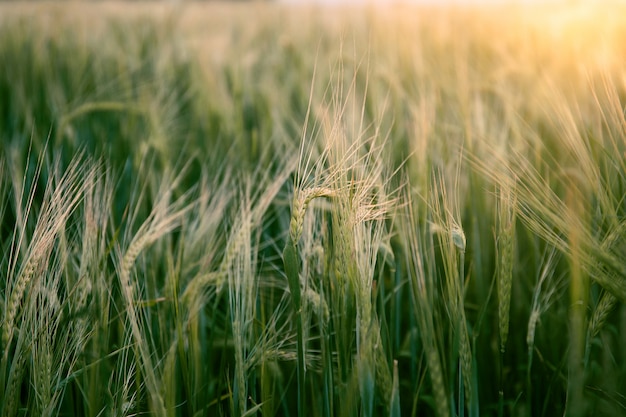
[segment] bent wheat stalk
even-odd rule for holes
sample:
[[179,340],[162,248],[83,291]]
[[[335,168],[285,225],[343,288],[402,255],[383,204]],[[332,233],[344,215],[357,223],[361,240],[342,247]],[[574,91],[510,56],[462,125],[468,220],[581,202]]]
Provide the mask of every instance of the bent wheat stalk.
[[298,409],[299,415],[304,415],[305,395],[305,364],[301,298],[301,294],[299,274],[299,262],[297,245],[302,234],[304,219],[307,207],[313,199],[321,197],[332,197],[333,191],[329,189],[317,187],[297,192],[293,202],[290,226],[289,237],[283,252],[283,260],[292,299],[292,303],[296,318],[297,344],[297,357],[298,365],[297,369],[298,385]]

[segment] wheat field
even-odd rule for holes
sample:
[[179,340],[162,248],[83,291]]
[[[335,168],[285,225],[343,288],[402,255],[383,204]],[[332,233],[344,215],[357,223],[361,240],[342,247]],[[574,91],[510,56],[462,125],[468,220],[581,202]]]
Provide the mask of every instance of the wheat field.
[[317,6],[273,3],[115,2],[0,2],[0,415],[13,416],[609,416],[626,415],[626,216],[626,8],[617,2],[474,6],[372,5]]

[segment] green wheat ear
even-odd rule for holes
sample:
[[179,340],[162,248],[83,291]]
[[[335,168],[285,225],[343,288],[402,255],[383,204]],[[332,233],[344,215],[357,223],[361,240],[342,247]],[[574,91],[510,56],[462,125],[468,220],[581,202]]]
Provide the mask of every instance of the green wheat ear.
[[498,316],[500,339],[500,348],[501,354],[505,352],[507,342],[509,333],[510,308],[512,288],[514,254],[515,246],[515,227],[516,217],[514,209],[515,204],[515,196],[512,189],[509,187],[500,190],[498,202],[496,224],[497,222],[497,239],[496,243],[498,256],[496,260],[497,270],[498,306]]

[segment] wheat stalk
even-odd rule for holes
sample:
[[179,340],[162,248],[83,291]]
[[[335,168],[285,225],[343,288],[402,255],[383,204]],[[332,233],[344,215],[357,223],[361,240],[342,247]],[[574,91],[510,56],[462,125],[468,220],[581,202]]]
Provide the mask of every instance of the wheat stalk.
[[526,341],[528,349],[528,375],[530,375],[532,364],[536,327],[540,320],[541,316],[550,306],[558,295],[561,284],[558,279],[554,279],[554,274],[558,260],[557,252],[555,248],[549,248],[543,255],[541,264],[542,268],[539,272],[539,276],[533,292],[531,310],[528,324]]
[[127,249],[122,253],[118,247],[117,258],[117,269],[123,297],[125,302],[126,312],[138,355],[138,359],[142,365],[142,369],[153,410],[156,414],[162,416],[166,414],[162,395],[160,391],[155,369],[149,347],[143,333],[141,319],[136,310],[136,302],[135,285],[131,275],[135,262],[140,254],[148,247],[162,237],[177,227],[183,215],[189,210],[189,206],[185,206],[185,195],[173,203],[169,202],[176,179],[171,184],[165,181],[150,214],[140,227],[132,239]]
[[[433,314],[434,310],[434,302],[433,297],[435,285],[426,273],[423,257],[429,256],[424,249],[422,240],[426,236],[420,235],[421,231],[412,204],[411,196],[406,194],[405,220],[404,229],[408,232],[402,236],[406,239],[405,248],[406,264],[408,268],[413,310],[416,317],[422,339],[422,347],[425,355],[427,367],[431,382],[435,404],[435,412],[438,417],[445,417],[450,416],[449,400],[443,373]],[[430,236],[432,228],[425,234]]]

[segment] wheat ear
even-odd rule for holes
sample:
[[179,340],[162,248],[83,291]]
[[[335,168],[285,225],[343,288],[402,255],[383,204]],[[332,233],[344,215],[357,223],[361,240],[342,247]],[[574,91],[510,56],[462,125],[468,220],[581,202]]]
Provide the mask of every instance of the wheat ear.
[[27,342],[24,339],[27,332],[21,332],[17,342],[17,346],[10,370],[9,374],[9,378],[6,390],[3,394],[5,399],[4,406],[2,410],[2,416],[7,417],[12,417],[16,414],[18,402],[20,395],[21,384],[23,379],[26,364],[26,360],[30,352],[30,348],[24,344]]
[[592,316],[589,326],[589,332],[592,338],[596,336],[600,331],[607,319],[609,315],[612,311],[617,303],[617,298],[609,292],[604,292]]
[[497,255],[496,259],[497,267],[498,307],[499,330],[500,336],[500,351],[504,354],[509,332],[509,316],[512,287],[515,220],[514,203],[514,194],[511,189],[501,189],[498,197],[497,224]]

